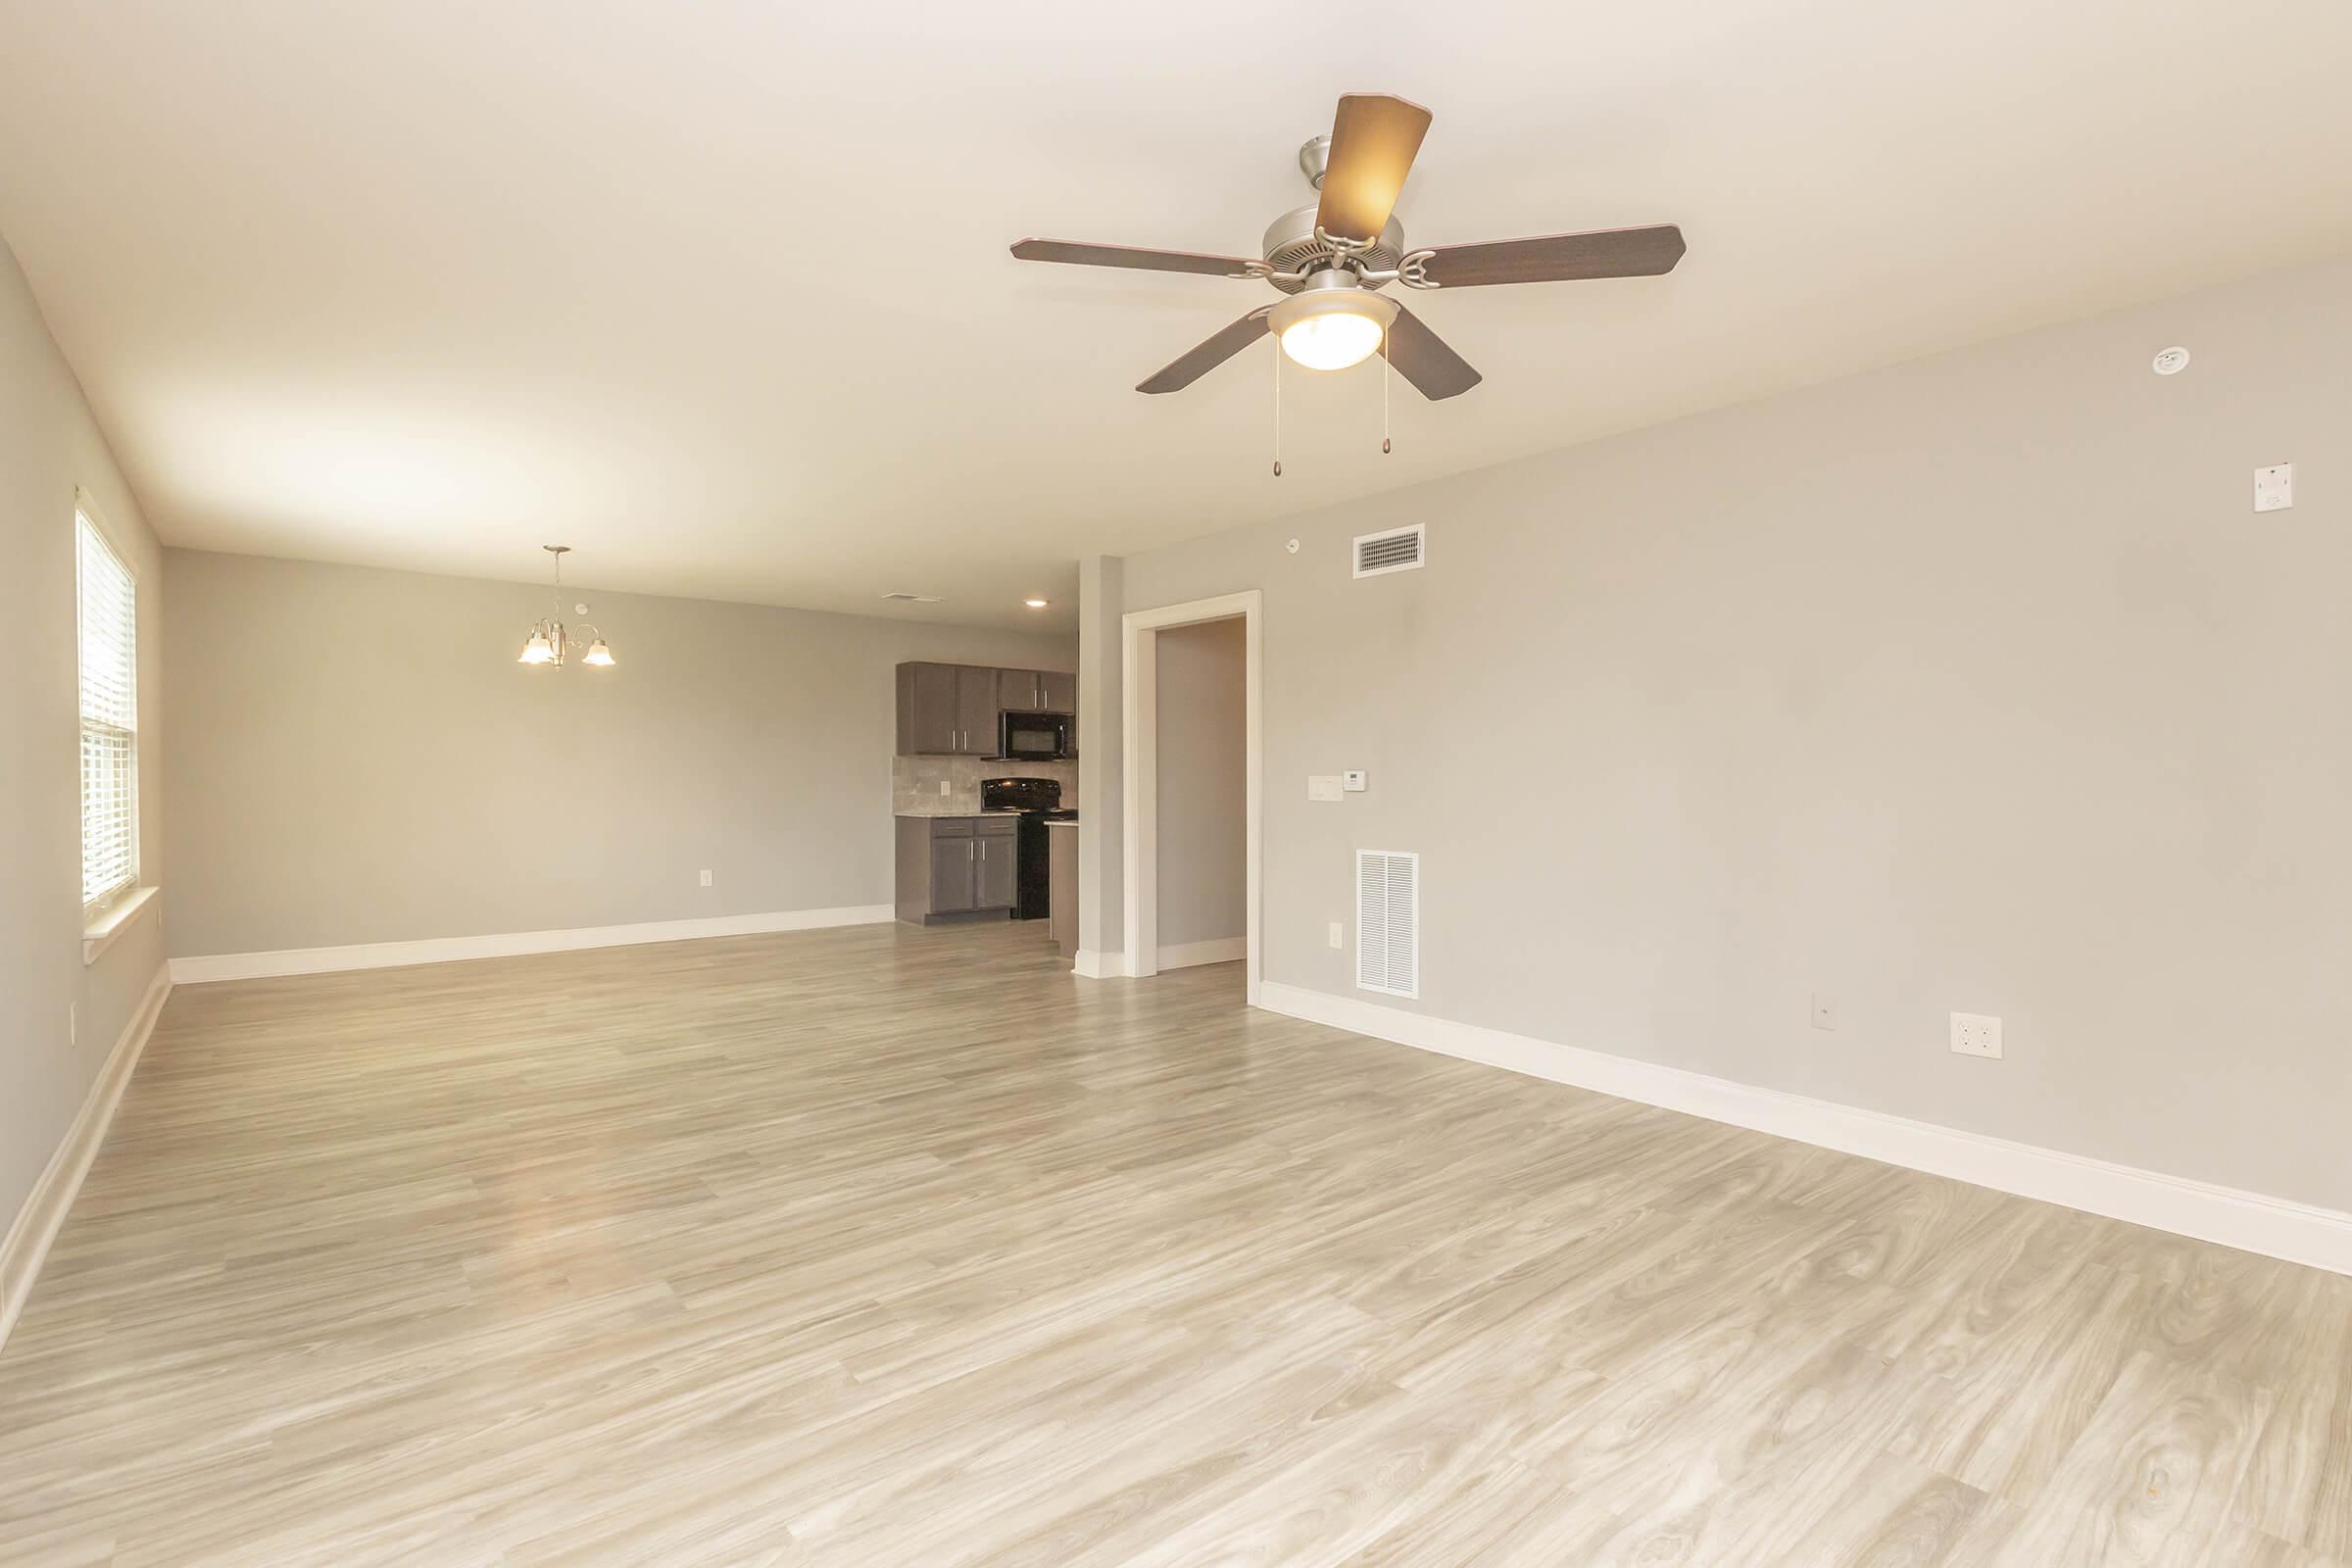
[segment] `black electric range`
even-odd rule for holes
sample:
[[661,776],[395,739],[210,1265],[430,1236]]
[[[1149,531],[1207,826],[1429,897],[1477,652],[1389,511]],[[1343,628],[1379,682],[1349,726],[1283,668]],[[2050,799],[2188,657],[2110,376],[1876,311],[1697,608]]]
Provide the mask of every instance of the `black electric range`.
[[1051,821],[1075,821],[1079,812],[1061,806],[1061,784],[1054,779],[1011,777],[981,781],[981,802],[984,811],[1012,810],[1020,813],[1017,831],[1017,893],[1013,918],[1024,920],[1044,919],[1051,914],[1050,842],[1046,824]]

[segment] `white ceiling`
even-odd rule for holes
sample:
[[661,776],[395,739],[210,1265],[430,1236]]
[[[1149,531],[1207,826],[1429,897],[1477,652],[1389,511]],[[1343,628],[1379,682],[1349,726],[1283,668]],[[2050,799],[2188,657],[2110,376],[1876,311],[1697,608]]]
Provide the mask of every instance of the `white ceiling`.
[[[1368,7],[741,0],[357,0],[326,7],[276,0],[0,0],[0,220],[158,530],[173,544],[529,579],[563,541],[583,584],[876,612],[893,588],[945,594],[935,618],[1034,625],[1017,599],[1044,591],[1067,626],[1080,554],[1131,551],[2352,246],[2352,8],[2332,0],[1984,0],[1926,7],[1858,0]],[[1488,378],[1452,403],[1396,402],[1396,455],[1380,457],[1378,374],[1286,378],[1284,478],[1270,476],[1270,344],[1169,398],[1135,394],[1135,381],[1272,293],[1259,283],[1015,264],[1004,247],[1025,234],[1246,253],[1274,215],[1310,198],[1293,160],[1345,89],[1400,92],[1437,116],[1399,215],[1420,244],[1677,220],[1690,253],[1670,278],[1435,293],[1411,301]]]

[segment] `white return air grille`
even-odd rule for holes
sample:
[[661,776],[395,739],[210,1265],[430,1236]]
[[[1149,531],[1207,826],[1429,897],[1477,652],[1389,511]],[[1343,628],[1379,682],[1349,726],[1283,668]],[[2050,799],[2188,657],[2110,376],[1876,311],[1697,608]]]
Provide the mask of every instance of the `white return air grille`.
[[1360,989],[1407,998],[1418,998],[1418,853],[1357,851],[1357,985]]
[[1425,525],[1416,525],[1356,537],[1353,542],[1353,576],[1357,578],[1418,568],[1425,564]]

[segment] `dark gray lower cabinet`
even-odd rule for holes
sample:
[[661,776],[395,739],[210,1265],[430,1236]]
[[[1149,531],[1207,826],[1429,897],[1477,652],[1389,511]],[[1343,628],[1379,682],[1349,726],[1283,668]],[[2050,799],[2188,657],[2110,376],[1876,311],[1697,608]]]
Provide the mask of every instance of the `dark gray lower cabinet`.
[[1017,833],[992,832],[977,833],[975,840],[978,852],[975,907],[1012,909],[1017,901]]
[[897,817],[896,912],[899,919],[925,924],[955,919],[1000,919],[1008,917],[1017,897],[1017,818],[1008,815],[972,817]]
[[970,837],[935,840],[931,860],[927,916],[967,913],[976,909],[977,873],[974,856],[977,841]]

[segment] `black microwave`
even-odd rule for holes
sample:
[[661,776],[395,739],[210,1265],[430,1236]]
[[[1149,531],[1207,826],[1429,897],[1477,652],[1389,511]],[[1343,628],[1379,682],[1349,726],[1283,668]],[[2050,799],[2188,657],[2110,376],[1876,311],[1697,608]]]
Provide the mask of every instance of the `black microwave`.
[[999,756],[1004,760],[1064,760],[1072,756],[1072,716],[1065,713],[1019,711],[1005,711],[1001,714]]

